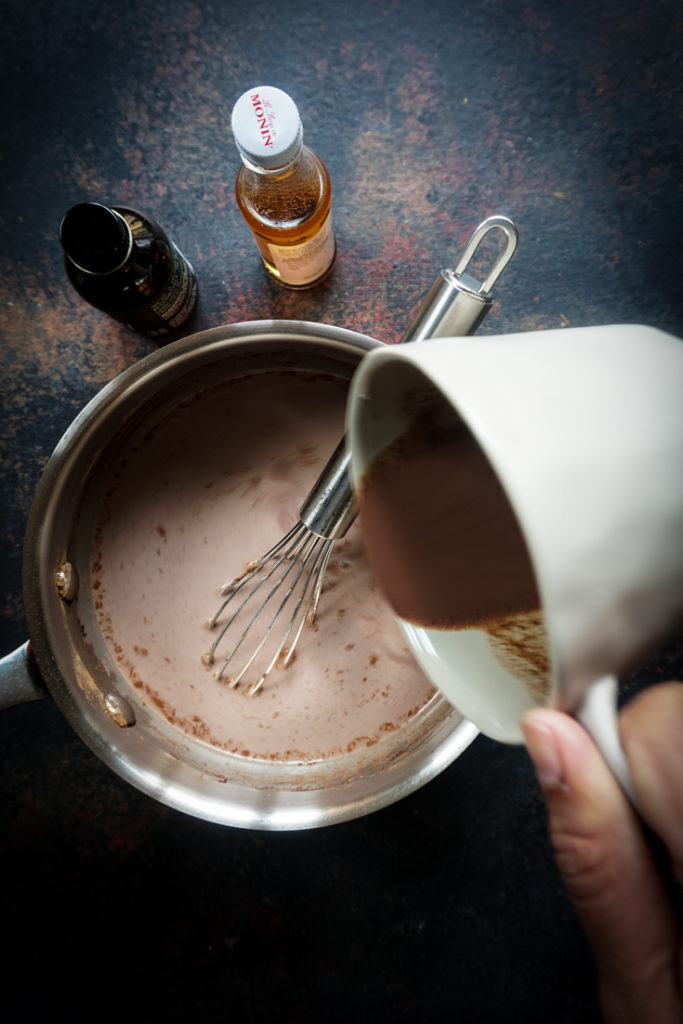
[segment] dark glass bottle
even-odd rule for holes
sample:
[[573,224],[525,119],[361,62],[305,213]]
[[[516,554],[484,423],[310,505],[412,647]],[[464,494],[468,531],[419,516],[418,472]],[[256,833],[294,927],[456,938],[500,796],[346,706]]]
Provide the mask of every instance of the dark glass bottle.
[[72,207],[62,220],[59,231],[60,240],[65,253],[65,267],[72,285],[87,302],[135,331],[154,337],[171,334],[188,319],[196,303],[197,285],[193,268],[158,224],[150,218],[130,208],[87,202]]

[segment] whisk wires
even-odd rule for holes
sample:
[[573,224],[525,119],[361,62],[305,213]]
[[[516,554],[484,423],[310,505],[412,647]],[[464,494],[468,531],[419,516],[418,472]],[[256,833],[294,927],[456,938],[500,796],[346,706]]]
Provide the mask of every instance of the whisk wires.
[[[208,624],[210,630],[218,629],[216,637],[204,660],[208,666],[214,663],[216,650],[225,636],[234,629],[235,639],[215,676],[234,688],[248,675],[253,666],[258,665],[258,679],[249,686],[248,691],[252,695],[259,691],[268,675],[279,662],[285,669],[290,662],[300,635],[306,622],[314,623],[324,577],[334,541],[318,536],[300,520],[285,536],[258,561],[250,564],[244,573],[220,589],[222,603]],[[257,632],[253,629],[262,616],[266,625]],[[227,673],[235,664],[240,665],[240,658],[244,659],[237,672]],[[247,640],[256,640],[254,648],[249,653]]]

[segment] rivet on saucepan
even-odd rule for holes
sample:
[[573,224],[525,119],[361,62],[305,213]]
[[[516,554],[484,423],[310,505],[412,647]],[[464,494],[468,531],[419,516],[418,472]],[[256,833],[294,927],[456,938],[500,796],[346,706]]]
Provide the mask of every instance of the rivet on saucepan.
[[55,574],[55,583],[58,594],[61,599],[65,601],[70,601],[74,600],[78,592],[78,577],[75,567],[69,562],[65,562],[60,565]]
[[134,725],[136,719],[134,710],[128,701],[119,694],[115,692],[111,692],[106,695],[104,702],[106,710],[115,723],[123,728]]

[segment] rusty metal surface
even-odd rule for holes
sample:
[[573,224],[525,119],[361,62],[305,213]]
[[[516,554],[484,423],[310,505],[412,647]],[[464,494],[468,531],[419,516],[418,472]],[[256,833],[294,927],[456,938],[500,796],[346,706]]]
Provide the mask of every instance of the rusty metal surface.
[[[450,264],[477,223],[491,213],[506,213],[520,225],[520,248],[497,290],[497,304],[481,330],[489,334],[601,323],[644,322],[682,336],[683,222],[683,14],[675,2],[589,4],[488,0],[466,7],[443,0],[417,6],[404,0],[358,0],[337,4],[136,3],[31,5],[13,0],[3,8],[0,194],[1,628],[2,655],[26,640],[20,582],[22,535],[35,485],[52,449],[79,409],[103,384],[155,346],[82,303],[65,278],[56,234],[67,207],[85,199],[135,204],[162,224],[197,268],[199,308],[184,332],[243,320],[286,318],[337,324],[391,342],[397,341],[441,267]],[[417,794],[374,816],[316,833],[264,835],[211,826],[160,806],[117,779],[85,749],[49,701],[12,709],[0,716],[0,811],[7,934],[3,999],[11,1021],[81,1019],[84,975],[126,1010],[133,990],[141,1019],[333,1021],[597,1021],[593,962],[551,860],[542,806],[525,753],[480,739],[448,771]],[[332,177],[339,258],[328,282],[308,292],[286,292],[266,276],[231,191],[238,162],[228,128],[232,102],[245,88],[262,80],[289,90],[300,106],[307,141],[325,159]],[[681,646],[663,653],[635,683],[681,674]]]

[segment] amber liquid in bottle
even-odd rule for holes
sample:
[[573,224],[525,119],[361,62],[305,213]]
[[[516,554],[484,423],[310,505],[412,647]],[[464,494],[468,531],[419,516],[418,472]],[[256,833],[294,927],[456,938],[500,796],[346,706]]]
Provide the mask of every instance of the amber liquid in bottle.
[[335,256],[335,243],[331,223],[331,186],[329,174],[321,158],[304,145],[294,163],[284,169],[266,170],[244,163],[237,174],[235,189],[237,203],[254,237],[266,269],[279,281],[291,288],[309,288],[321,282],[331,270]]

